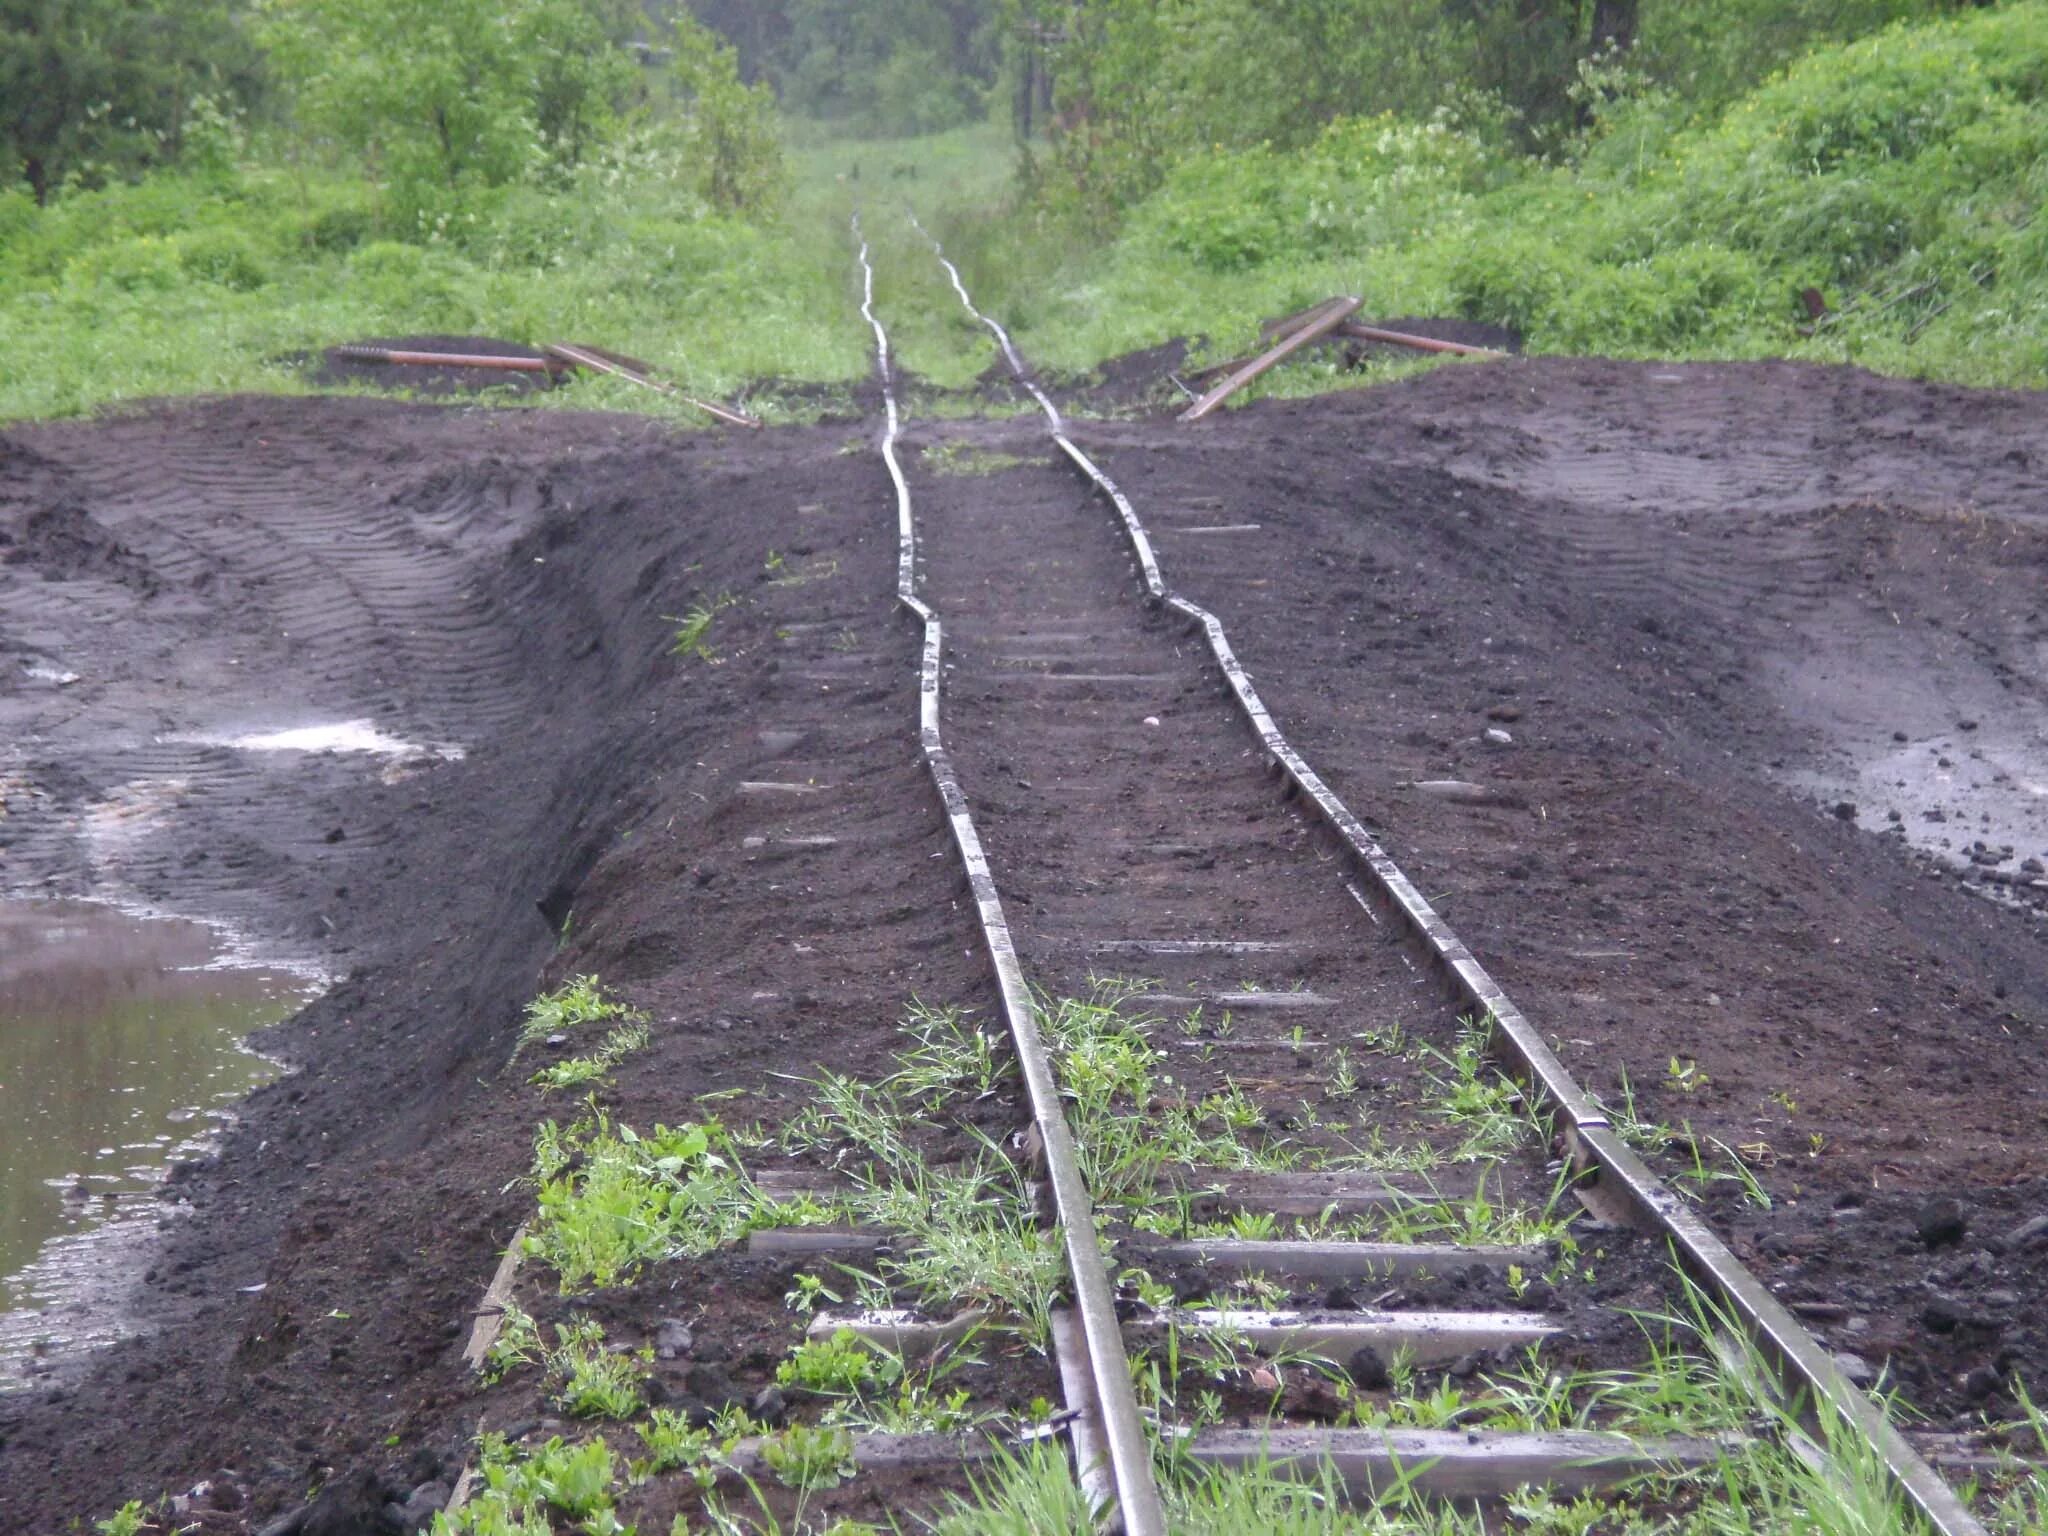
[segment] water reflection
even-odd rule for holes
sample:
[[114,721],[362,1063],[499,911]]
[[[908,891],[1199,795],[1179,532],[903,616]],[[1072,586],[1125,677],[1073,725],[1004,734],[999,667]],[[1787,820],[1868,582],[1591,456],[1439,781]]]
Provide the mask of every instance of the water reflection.
[[129,1208],[243,1094],[274,1074],[274,1067],[239,1044],[250,1031],[288,1016],[310,993],[306,979],[279,971],[223,967],[216,935],[198,924],[132,917],[104,906],[74,902],[0,902],[0,1310],[56,1301],[24,1271],[52,1239],[94,1226]]

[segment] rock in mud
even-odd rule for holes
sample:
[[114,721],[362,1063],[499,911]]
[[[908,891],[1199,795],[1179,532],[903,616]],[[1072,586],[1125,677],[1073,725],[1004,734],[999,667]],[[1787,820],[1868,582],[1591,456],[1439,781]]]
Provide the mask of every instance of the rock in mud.
[[1375,1348],[1366,1344],[1353,1352],[1349,1362],[1349,1369],[1352,1380],[1362,1389],[1370,1391],[1385,1390],[1390,1384],[1390,1374],[1386,1361]]
[[1845,1351],[1834,1355],[1834,1362],[1845,1378],[1858,1388],[1866,1388],[1875,1383],[1877,1376],[1875,1368],[1862,1355]]
[[1928,1202],[1920,1211],[1917,1220],[1917,1229],[1920,1240],[1927,1248],[1932,1249],[1959,1243],[1967,1231],[1967,1221],[1960,1205],[1954,1198],[1942,1197]]
[[416,1486],[403,1504],[395,1502],[386,1507],[386,1522],[395,1530],[411,1536],[432,1526],[435,1515],[445,1508],[451,1496],[451,1490],[447,1484],[436,1479]]

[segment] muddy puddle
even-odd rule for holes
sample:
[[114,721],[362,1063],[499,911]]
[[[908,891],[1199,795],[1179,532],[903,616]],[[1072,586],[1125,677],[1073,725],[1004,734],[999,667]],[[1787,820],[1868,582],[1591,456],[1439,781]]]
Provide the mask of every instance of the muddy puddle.
[[65,1356],[124,1331],[122,1297],[144,1267],[167,1210],[156,1190],[171,1161],[200,1153],[245,1092],[276,1075],[277,1067],[242,1044],[248,1033],[288,1016],[317,990],[307,975],[243,963],[226,951],[218,934],[197,923],[131,916],[109,906],[71,901],[0,901],[0,1390],[55,1369]]

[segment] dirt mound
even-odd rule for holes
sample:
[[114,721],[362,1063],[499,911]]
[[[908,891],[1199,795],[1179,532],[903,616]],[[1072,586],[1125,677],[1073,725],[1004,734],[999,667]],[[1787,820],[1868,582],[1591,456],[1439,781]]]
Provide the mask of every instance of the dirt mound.
[[328,349],[307,361],[306,376],[314,384],[360,386],[432,397],[491,392],[521,394],[556,387],[570,376],[486,368],[388,364],[347,356],[347,348],[359,348],[541,359],[545,354],[526,344],[490,337],[446,335],[412,335],[371,338]]
[[0,563],[30,568],[51,582],[93,575],[129,586],[145,597],[157,589],[158,581],[144,560],[118,540],[75,501],[33,510],[13,528],[0,527]]

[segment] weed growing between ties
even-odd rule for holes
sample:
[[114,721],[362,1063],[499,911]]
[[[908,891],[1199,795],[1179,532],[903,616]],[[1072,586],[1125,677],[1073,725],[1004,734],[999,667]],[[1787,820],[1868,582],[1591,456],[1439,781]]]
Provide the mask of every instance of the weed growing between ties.
[[601,1085],[620,1062],[649,1043],[650,1031],[644,1016],[613,998],[605,996],[596,976],[579,976],[528,1004],[515,1044],[512,1062],[534,1046],[564,1045],[590,1025],[608,1023],[612,1026],[590,1051],[567,1058],[535,1072],[528,1081],[551,1092]]
[[[1817,1431],[1763,1385],[1771,1378],[1763,1362],[1696,1293],[1684,1317],[1644,1318],[1650,1361],[1637,1370],[1574,1374],[1530,1369],[1501,1374],[1465,1391],[1447,1387],[1425,1397],[1398,1390],[1387,1413],[1358,1423],[1478,1431],[1534,1431],[1596,1427],[1644,1436],[1667,1435],[1719,1439],[1720,1457],[1697,1473],[1649,1476],[1606,1497],[1564,1498],[1536,1488],[1523,1488],[1504,1504],[1510,1528],[1537,1536],[1820,1536],[1924,1536],[1924,1524],[1889,1487],[1881,1459],[1844,1421],[1824,1411]],[[1333,1471],[1305,1478],[1268,1469],[1226,1472],[1205,1467],[1186,1439],[1160,1443],[1158,1462],[1174,1530],[1220,1535],[1255,1530],[1318,1536],[1484,1536],[1498,1528],[1489,1517],[1432,1503],[1407,1475],[1376,1491],[1370,1508],[1350,1503]],[[1087,1528],[1087,1508],[1065,1460],[1048,1447],[1002,1458],[932,1524],[934,1536],[1022,1535]],[[2034,1519],[2048,1485],[2037,1473],[1985,1503],[1990,1528],[2005,1536],[2040,1530]],[[1805,1448],[1817,1443],[1826,1460],[1816,1461]]]
[[658,1125],[645,1136],[612,1120],[593,1101],[586,1116],[565,1129],[550,1119],[536,1133],[534,1168],[537,1210],[526,1239],[526,1252],[554,1270],[564,1293],[619,1283],[651,1263],[709,1253],[766,1226],[807,1224],[825,1213],[810,1203],[773,1201],[754,1186],[740,1162],[733,1138],[717,1120],[671,1128]]
[[[976,1388],[977,1367],[1020,1344],[1042,1350],[1063,1267],[1055,1240],[1036,1226],[1012,1152],[959,1114],[996,1101],[1013,1121],[1019,1084],[1000,1038],[965,1010],[913,1006],[891,1071],[871,1082],[828,1072],[805,1083],[806,1104],[778,1135],[783,1149],[821,1157],[843,1176],[843,1192],[777,1200],[748,1175],[741,1151],[772,1143],[711,1120],[638,1134],[592,1106],[569,1128],[547,1122],[536,1137],[537,1211],[527,1245],[570,1293],[621,1284],[661,1261],[706,1253],[766,1227],[842,1222],[890,1229],[897,1239],[864,1270],[835,1263],[796,1271],[782,1302],[797,1323],[847,1302],[970,1319],[952,1345],[913,1360],[838,1326],[809,1330],[774,1366],[775,1383],[802,1410],[777,1429],[733,1404],[709,1414],[648,1405],[649,1351],[616,1347],[587,1316],[546,1328],[514,1305],[486,1365],[490,1380],[528,1371],[553,1411],[600,1426],[599,1438],[515,1446],[486,1437],[478,1497],[436,1527],[447,1536],[623,1531],[638,1488],[662,1478],[683,1478],[694,1510],[675,1526],[748,1535],[869,1529],[810,1517],[816,1496],[854,1475],[854,1435],[1003,1433],[1050,1418],[1048,1402],[1001,1404]],[[1355,1510],[1333,1481],[1205,1470],[1185,1436],[1314,1394],[1322,1420],[1338,1426],[1516,1432],[1595,1428],[1638,1435],[1731,1436],[1727,1455],[1703,1473],[1647,1479],[1612,1500],[1566,1500],[1526,1490],[1508,1504],[1516,1529],[1555,1536],[1777,1536],[1792,1530],[1917,1536],[1870,1453],[1840,1426],[1820,1425],[1837,1468],[1819,1475],[1788,1448],[1795,1412],[1765,1391],[1768,1372],[1696,1295],[1675,1314],[1642,1317],[1645,1364],[1617,1370],[1560,1370],[1536,1351],[1458,1379],[1392,1359],[1370,1387],[1354,1378],[1355,1363],[1251,1351],[1225,1330],[1173,1329],[1132,1359],[1141,1398],[1164,1430],[1157,1454],[1177,1530],[1483,1536],[1477,1518],[1431,1504],[1404,1484]],[[1328,1124],[1279,1130],[1236,1082],[1184,1103],[1159,1037],[1177,1026],[1147,1014],[1141,989],[1104,981],[1087,998],[1044,1001],[1040,1016],[1110,1224],[1138,1234],[1320,1235],[1554,1244],[1558,1271],[1580,1263],[1562,1219],[1562,1185],[1545,1207],[1520,1209],[1487,1193],[1397,1203],[1372,1219],[1197,1218],[1184,1175],[1202,1171],[1405,1167],[1406,1152],[1344,1146]],[[1467,1027],[1447,1051],[1380,1034],[1362,1049],[1399,1051],[1425,1065],[1431,1105],[1461,1149],[1497,1159],[1542,1134]],[[930,1518],[934,1533],[1068,1530],[1082,1498],[1060,1456],[1028,1441]],[[2000,1535],[2034,1529],[2044,1485],[2015,1472],[1989,1500]],[[1191,1300],[1135,1267],[1119,1277],[1128,1301],[1170,1315]],[[1267,1307],[1285,1299],[1253,1278],[1211,1301]],[[588,1011],[596,985],[550,994]],[[1519,1297],[1537,1278],[1510,1270],[1508,1289]]]

